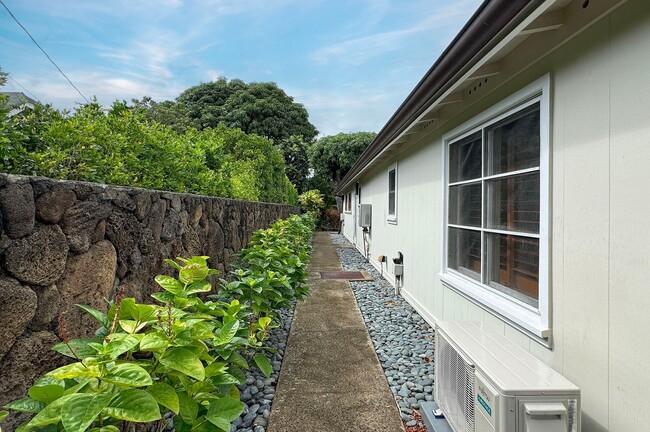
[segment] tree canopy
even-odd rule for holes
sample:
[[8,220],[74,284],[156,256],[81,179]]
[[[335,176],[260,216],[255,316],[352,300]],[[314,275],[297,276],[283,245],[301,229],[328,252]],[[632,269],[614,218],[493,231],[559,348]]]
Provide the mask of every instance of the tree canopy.
[[9,118],[4,111],[0,113],[0,170],[9,173],[36,175],[73,180],[81,180],[165,190],[270,202],[297,203],[297,192],[286,177],[283,156],[269,140],[221,125],[216,128],[199,131],[192,128],[181,134],[160,123],[146,121],[138,111],[132,109],[122,102],[115,102],[108,112],[96,102],[82,106],[71,115],[65,116],[50,107],[38,104],[35,110],[19,117]]
[[304,106],[296,102],[273,82],[247,83],[237,79],[229,80],[222,77],[215,81],[201,84],[191,87],[180,94],[177,98],[174,107],[168,102],[154,105],[157,109],[152,115],[158,115],[157,120],[167,124],[173,124],[176,120],[166,118],[160,115],[161,107],[168,111],[175,107],[175,114],[185,117],[189,126],[202,130],[206,128],[214,128],[221,124],[233,128],[239,129],[248,134],[255,134],[271,140],[275,143],[293,136],[301,136],[306,143],[312,143],[318,133],[314,125],[309,122],[308,113]]
[[175,101],[168,101],[157,103],[147,96],[140,100],[133,100],[133,106],[150,120],[162,123],[181,133],[193,128],[200,130],[217,127],[221,125],[233,128],[271,140],[284,156],[288,177],[294,186],[300,190],[306,181],[308,172],[308,161],[307,148],[314,140],[318,133],[314,125],[310,123],[308,113],[304,106],[296,102],[274,83],[270,82],[255,83],[246,83],[239,79],[229,80],[220,77],[218,80],[191,87],[180,94]]
[[282,140],[276,144],[276,148],[282,153],[284,157],[286,174],[288,178],[298,191],[305,191],[306,183],[309,173],[310,167],[308,153],[308,144],[300,137],[293,136]]
[[157,122],[168,126],[175,131],[179,133],[183,133],[194,126],[187,114],[187,111],[184,106],[180,105],[173,101],[156,102],[151,97],[145,96],[140,100],[136,99],[132,99],[132,106],[133,110],[140,114],[151,122]]
[[310,148],[310,161],[316,177],[322,177],[326,179],[334,185],[338,183],[354,164],[362,153],[377,135],[373,132],[357,132],[355,133],[340,133],[336,135],[322,137]]

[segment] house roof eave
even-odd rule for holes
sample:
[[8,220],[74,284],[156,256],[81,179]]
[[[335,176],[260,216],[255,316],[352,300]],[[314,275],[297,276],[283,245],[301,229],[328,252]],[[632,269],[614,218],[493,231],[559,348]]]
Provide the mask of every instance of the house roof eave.
[[535,10],[545,2],[545,0],[485,0],[442,54],[407,97],[337,186],[334,192],[338,195],[363,173],[370,163],[374,160],[404,132],[431,104],[448,90],[459,77],[470,69],[491,49],[503,39]]

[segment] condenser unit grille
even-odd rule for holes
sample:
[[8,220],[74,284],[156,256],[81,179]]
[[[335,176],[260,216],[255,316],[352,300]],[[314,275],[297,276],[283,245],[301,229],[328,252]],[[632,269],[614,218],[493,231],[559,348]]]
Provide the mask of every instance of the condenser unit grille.
[[452,429],[457,432],[474,432],[475,425],[474,420],[474,366],[468,363],[449,343],[439,331],[436,335],[435,355],[436,359],[436,391],[437,401]]

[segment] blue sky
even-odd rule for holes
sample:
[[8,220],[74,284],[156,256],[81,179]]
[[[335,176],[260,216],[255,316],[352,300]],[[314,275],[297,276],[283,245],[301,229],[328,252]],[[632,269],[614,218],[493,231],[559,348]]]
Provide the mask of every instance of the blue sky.
[[[85,96],[96,96],[101,104],[110,104],[114,99],[129,100],[147,95],[158,101],[173,99],[186,88],[224,76],[230,79],[238,78],[247,82],[273,81],[308,109],[311,121],[323,135],[359,131],[379,131],[420,79],[479,6],[479,0],[117,0],[2,0],[81,91]],[[82,99],[31,41],[4,9],[0,7],[0,66],[42,102],[51,103],[58,109],[73,108]],[[10,79],[4,91],[23,91]]]

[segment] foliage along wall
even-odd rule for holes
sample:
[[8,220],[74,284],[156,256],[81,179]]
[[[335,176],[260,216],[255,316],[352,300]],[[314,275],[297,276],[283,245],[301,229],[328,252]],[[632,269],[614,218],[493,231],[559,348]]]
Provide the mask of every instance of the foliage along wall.
[[156,288],[153,279],[156,274],[172,273],[172,269],[163,263],[164,258],[181,256],[210,255],[209,265],[225,274],[234,254],[246,245],[255,231],[266,227],[276,220],[297,212],[297,208],[286,205],[262,203],[79,182],[0,174],[0,406],[23,395],[36,377],[61,364],[64,358],[49,349],[63,337],[83,337],[93,334],[96,324],[73,304],[86,304],[103,311],[119,286],[123,287],[126,296],[145,302]]
[[117,101],[107,110],[94,102],[80,107],[72,115],[38,104],[34,110],[9,118],[6,110],[2,110],[0,101],[0,171],[14,174],[37,175],[63,179],[87,181],[260,201],[284,203],[296,203],[297,193],[286,174],[283,154],[270,140],[221,125],[203,130],[189,129],[179,133],[155,121],[147,121],[143,113]]

